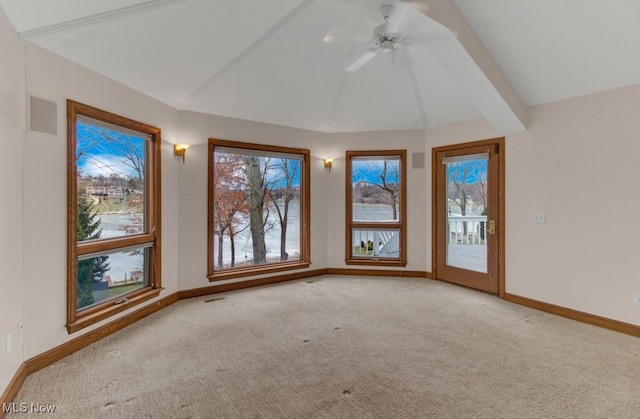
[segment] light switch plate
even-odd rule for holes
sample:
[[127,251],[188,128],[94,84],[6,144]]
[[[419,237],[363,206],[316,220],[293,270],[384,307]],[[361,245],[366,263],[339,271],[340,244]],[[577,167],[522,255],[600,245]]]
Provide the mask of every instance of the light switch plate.
[[544,224],[546,221],[546,214],[544,213],[533,213],[532,218],[533,223],[540,224]]

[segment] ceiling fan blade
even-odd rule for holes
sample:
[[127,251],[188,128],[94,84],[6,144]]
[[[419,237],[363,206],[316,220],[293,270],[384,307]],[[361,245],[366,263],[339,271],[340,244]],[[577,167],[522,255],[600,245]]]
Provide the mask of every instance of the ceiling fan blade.
[[345,70],[349,72],[353,72],[356,71],[371,60],[373,58],[377,55],[375,51],[367,51],[351,63]]
[[368,42],[371,38],[363,33],[345,28],[336,27],[332,27],[328,32],[323,39],[323,42],[327,43],[336,42]]

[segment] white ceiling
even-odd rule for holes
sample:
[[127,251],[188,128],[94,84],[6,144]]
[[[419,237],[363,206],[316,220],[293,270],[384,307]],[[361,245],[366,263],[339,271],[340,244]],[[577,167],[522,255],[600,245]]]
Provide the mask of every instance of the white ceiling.
[[[484,116],[504,135],[526,128],[525,103],[529,106],[640,82],[640,0],[421,0],[428,7],[425,13],[395,0],[93,0],[0,0],[1,5],[21,37],[174,107],[189,110],[327,132],[339,132],[428,128]],[[374,27],[383,22],[378,9],[387,3],[397,3],[405,46],[394,55],[379,54],[356,72],[345,72],[349,63],[372,46],[367,43],[346,41],[326,43],[322,40],[332,28],[371,36]]]
[[640,0],[453,0],[457,5],[527,106],[536,105],[624,86],[640,82]]

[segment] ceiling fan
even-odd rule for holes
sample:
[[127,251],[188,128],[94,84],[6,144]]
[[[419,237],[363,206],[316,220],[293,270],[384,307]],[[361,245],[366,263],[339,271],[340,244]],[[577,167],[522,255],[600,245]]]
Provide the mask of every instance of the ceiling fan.
[[416,6],[402,2],[394,5],[385,5],[380,8],[380,12],[385,22],[374,28],[372,37],[367,37],[360,34],[347,33],[339,28],[332,28],[324,38],[324,42],[333,42],[347,40],[354,42],[370,42],[372,46],[369,50],[360,55],[349,64],[345,70],[349,72],[356,71],[374,58],[378,54],[392,54],[392,61],[395,61],[395,51],[401,48],[406,39],[401,32],[401,26],[402,14],[407,13],[404,9],[413,7],[420,11],[424,5]]

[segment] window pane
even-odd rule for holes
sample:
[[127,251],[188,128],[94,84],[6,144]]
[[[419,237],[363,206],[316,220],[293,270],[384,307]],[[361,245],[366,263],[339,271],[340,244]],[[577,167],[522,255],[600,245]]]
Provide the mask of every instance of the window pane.
[[291,159],[285,157],[286,153],[280,153],[276,156],[268,155],[260,156],[256,150],[244,153],[240,150],[232,152],[226,147],[223,152],[214,151],[213,172],[213,210],[214,234],[213,241],[215,270],[221,270],[290,261],[301,261],[301,245],[300,241],[301,227],[301,181],[304,161],[294,154]]
[[447,226],[447,237],[446,260],[447,265],[480,272],[487,273],[488,260],[486,236],[487,226],[487,190],[488,154],[477,154],[442,160],[446,164],[447,200],[446,208]]
[[76,141],[78,225],[77,238],[78,242],[139,234],[147,231],[145,215],[146,196],[145,181],[145,169],[147,158],[148,137],[141,133],[137,136],[133,131],[123,130],[111,125],[86,118],[81,118],[76,122]]
[[380,229],[376,230],[360,229],[352,229],[352,257],[364,257],[369,258],[373,257],[388,258],[400,258],[400,229]]
[[77,309],[82,310],[103,302],[145,287],[149,285],[148,274],[149,247],[140,247],[123,251],[119,251],[79,259],[77,263]]
[[384,222],[399,221],[400,217],[399,205],[400,201],[400,160],[396,157],[381,157],[365,158],[353,157],[352,162],[351,180],[352,184],[352,221],[380,221]]

